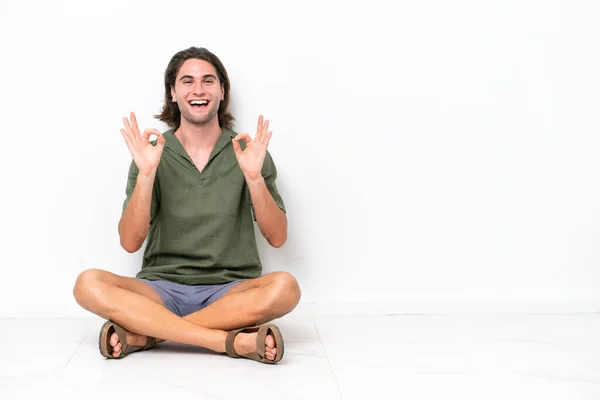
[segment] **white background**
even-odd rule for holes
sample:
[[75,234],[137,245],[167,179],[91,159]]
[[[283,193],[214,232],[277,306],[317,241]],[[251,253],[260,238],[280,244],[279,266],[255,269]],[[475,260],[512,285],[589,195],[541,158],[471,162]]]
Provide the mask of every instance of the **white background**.
[[172,54],[190,46],[204,46],[221,58],[230,75],[237,132],[253,133],[260,112],[270,119],[274,134],[269,148],[279,171],[278,185],[288,208],[289,240],[282,249],[272,249],[261,237],[260,248],[266,272],[283,269],[297,277],[303,292],[302,303],[362,303],[399,304],[403,311],[415,311],[423,301],[441,305],[546,302],[550,304],[575,304],[570,311],[594,308],[600,300],[600,156],[600,46],[600,4],[595,1],[375,1],[364,2],[188,1],[138,2],[30,1],[4,0],[0,5],[0,55],[2,139],[0,316],[85,316],[71,295],[77,274],[90,267],[132,276],[139,270],[142,251],[132,255],[120,248],[117,230],[131,156],[119,132],[123,116],[135,110],[142,128],[166,128],[151,116],[162,107],[164,70]]

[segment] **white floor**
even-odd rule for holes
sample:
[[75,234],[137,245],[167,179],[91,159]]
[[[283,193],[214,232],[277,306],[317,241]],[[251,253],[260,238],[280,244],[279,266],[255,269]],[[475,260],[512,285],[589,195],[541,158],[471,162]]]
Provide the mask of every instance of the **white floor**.
[[237,360],[200,349],[164,342],[151,351],[136,353],[121,360],[106,360],[98,353],[98,331],[103,321],[99,319],[1,319],[0,327],[0,399],[38,398],[119,399],[173,398],[178,400],[191,399],[430,399],[528,399],[600,399],[600,314],[524,315],[453,315],[313,316],[293,313],[278,321],[286,342],[285,359],[279,365],[265,365],[249,360]]

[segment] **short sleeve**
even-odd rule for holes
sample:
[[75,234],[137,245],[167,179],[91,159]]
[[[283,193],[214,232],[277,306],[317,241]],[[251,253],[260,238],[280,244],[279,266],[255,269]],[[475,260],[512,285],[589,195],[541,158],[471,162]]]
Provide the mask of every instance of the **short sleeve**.
[[[122,214],[124,213],[129,202],[137,181],[137,177],[139,173],[139,169],[133,160],[132,160],[129,168],[126,189],[126,197],[123,203],[122,210]],[[151,207],[151,220],[153,220],[158,210],[159,200],[158,186],[157,183],[158,177],[157,173],[153,187]]]
[[[278,190],[276,185],[277,171],[275,164],[269,152],[267,151],[261,172],[266,184],[266,186],[278,207],[286,214],[286,210],[284,202]],[[253,207],[252,213],[256,222],[256,218]]]

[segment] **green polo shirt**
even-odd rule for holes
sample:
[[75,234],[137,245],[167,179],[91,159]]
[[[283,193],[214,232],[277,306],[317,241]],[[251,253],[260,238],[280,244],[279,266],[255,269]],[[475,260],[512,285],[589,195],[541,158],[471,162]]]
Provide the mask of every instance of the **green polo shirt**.
[[[153,191],[151,211],[151,221],[142,263],[142,268],[136,277],[152,280],[164,280],[182,284],[197,285],[226,283],[239,279],[255,278],[261,275],[262,269],[255,238],[253,211],[249,191],[234,152],[231,139],[236,136],[235,132],[224,128],[202,172],[198,171],[191,158],[171,129],[164,133],[165,145],[157,171]],[[268,189],[278,206],[285,212],[285,206],[275,184],[277,170],[268,151],[261,171]],[[129,169],[125,200],[122,211],[124,212],[134,189],[139,171],[133,160]]]

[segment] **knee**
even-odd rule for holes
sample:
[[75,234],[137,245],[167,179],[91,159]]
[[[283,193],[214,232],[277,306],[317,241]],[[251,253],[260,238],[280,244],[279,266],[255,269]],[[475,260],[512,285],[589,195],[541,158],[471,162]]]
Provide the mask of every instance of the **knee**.
[[73,289],[73,294],[77,303],[84,307],[92,301],[98,292],[98,288],[102,283],[102,275],[106,272],[98,269],[87,269],[78,276]]
[[273,277],[271,294],[270,298],[272,307],[276,305],[282,308],[282,313],[287,313],[293,310],[299,302],[301,295],[300,288],[296,279],[290,274],[286,272],[276,272]]

